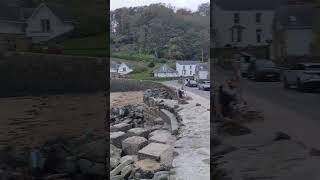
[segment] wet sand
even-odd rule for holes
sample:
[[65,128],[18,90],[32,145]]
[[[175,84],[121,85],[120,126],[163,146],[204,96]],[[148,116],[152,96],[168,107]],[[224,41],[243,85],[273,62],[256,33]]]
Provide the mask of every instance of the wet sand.
[[95,134],[104,135],[105,129],[106,98],[103,93],[94,93],[92,94],[76,94],[58,95],[35,97],[24,97],[0,98],[0,147],[8,145],[19,147],[29,147],[34,144],[38,144],[57,137],[76,137],[83,134],[84,130],[88,128],[92,129]]

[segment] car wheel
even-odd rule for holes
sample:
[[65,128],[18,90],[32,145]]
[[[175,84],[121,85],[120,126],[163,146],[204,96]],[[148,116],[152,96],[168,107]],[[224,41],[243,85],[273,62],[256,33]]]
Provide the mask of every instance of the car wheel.
[[283,86],[285,89],[289,89],[289,85],[286,78],[283,78]]

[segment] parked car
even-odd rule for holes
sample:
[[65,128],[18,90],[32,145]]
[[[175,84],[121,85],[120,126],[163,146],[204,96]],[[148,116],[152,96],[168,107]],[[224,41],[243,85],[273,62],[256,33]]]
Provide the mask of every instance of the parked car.
[[276,66],[271,60],[257,60],[250,62],[248,69],[248,77],[249,79],[253,79],[257,81],[280,81],[280,71]]
[[186,86],[191,87],[197,87],[198,86],[197,82],[193,80],[189,80],[186,85]]
[[240,62],[240,67],[241,75],[245,77],[246,75],[247,77],[248,72],[248,68],[251,62],[255,60],[255,57],[249,54],[242,52],[244,53],[240,53],[238,61]]
[[198,89],[201,90],[206,91],[210,91],[210,87],[211,87],[210,85],[210,81],[203,81],[203,82],[198,84]]
[[286,70],[284,70],[283,75],[283,84],[284,88],[290,88],[291,84],[297,87],[297,89],[302,90],[310,90],[319,89],[320,87],[320,63],[300,63],[293,65],[290,69]]

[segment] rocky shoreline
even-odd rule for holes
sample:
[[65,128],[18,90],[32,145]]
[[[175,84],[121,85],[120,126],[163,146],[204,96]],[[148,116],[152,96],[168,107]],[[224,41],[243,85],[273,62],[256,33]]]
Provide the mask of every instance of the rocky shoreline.
[[155,101],[155,99],[176,99],[164,88],[154,88],[154,89],[146,90],[144,94],[144,105],[131,105],[111,109],[110,120],[110,176],[112,180],[121,179],[150,179],[155,180],[168,179],[173,180],[175,179],[174,172],[172,169],[172,163],[174,156],[174,149],[173,145],[176,140],[176,136],[178,132],[177,124],[172,123],[172,121],[178,122],[177,117],[173,109]]

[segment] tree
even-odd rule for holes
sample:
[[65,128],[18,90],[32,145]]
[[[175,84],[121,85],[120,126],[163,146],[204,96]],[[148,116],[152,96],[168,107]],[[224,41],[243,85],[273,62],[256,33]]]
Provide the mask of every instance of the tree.
[[199,4],[197,12],[195,12],[202,16],[210,16],[210,3],[204,3],[200,5]]

